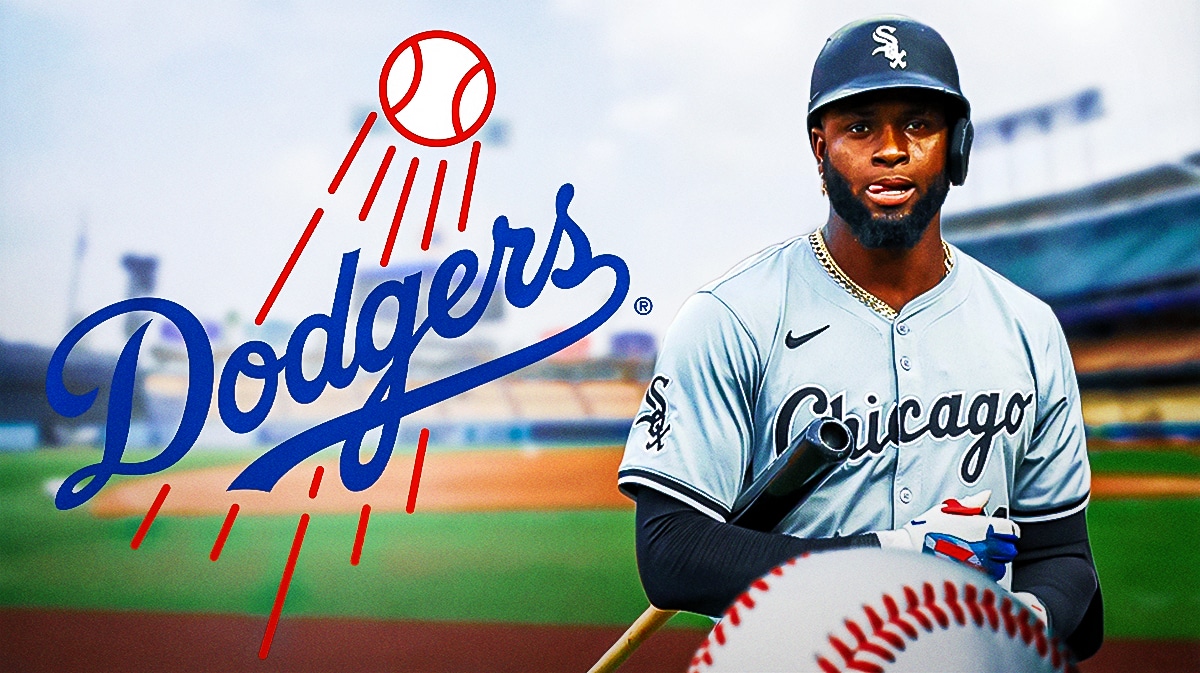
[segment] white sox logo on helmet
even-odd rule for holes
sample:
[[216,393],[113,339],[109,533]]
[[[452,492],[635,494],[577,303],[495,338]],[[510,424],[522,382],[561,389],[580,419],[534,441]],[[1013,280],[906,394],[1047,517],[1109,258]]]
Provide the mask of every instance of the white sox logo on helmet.
[[899,49],[898,39],[894,35],[896,27],[881,25],[876,28],[872,36],[875,41],[882,45],[872,51],[872,55],[881,53],[890,60],[890,65],[893,69],[897,67],[904,68],[908,65],[904,59],[907,52]]

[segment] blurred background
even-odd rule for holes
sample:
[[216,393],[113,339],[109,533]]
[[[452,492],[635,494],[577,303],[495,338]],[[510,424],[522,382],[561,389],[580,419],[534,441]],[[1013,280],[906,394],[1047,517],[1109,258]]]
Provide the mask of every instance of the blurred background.
[[[105,427],[102,403],[75,420],[56,416],[45,401],[45,371],[54,346],[82,317],[128,296],[154,295],[179,302],[201,318],[220,365],[237,344],[261,338],[281,352],[302,318],[329,309],[342,253],[362,249],[351,318],[371,287],[419,271],[427,278],[448,253],[466,247],[489,259],[491,222],[500,214],[547,237],[560,184],[576,185],[570,212],[598,250],[626,259],[632,279],[629,301],[598,332],[549,360],[420,413],[401,432],[409,455],[420,427],[431,428],[431,468],[518,455],[535,481],[548,455],[595,456],[613,494],[619,449],[641,398],[663,333],[686,296],[749,254],[819,226],[827,216],[803,124],[811,66],[827,35],[848,21],[884,11],[904,13],[935,26],[954,50],[977,130],[968,183],[951,191],[943,221],[946,238],[1052,305],[1065,329],[1080,380],[1096,480],[1090,523],[1106,599],[1109,644],[1086,670],[1122,670],[1123,661],[1155,662],[1155,670],[1200,670],[1200,558],[1191,546],[1200,530],[1200,45],[1200,6],[1190,2],[1018,2],[979,6],[953,2],[734,3],[557,1],[517,3],[219,2],[170,7],[154,3],[0,2],[0,524],[0,613],[21,670],[77,668],[68,655],[48,664],[31,651],[69,651],[48,638],[55,620],[74,619],[75,632],[99,634],[114,666],[174,668],[167,654],[125,648],[115,634],[135,629],[206,633],[182,646],[198,653],[226,641],[249,652],[224,662],[225,671],[251,664],[299,512],[243,518],[259,536],[232,535],[220,564],[205,558],[225,511],[167,509],[137,553],[126,546],[166,473],[124,510],[56,512],[49,496],[57,480],[98,457]],[[294,670],[335,667],[331,658],[383,637],[409,644],[381,658],[336,660],[343,670],[479,670],[473,655],[503,625],[512,670],[584,670],[644,607],[633,554],[631,509],[608,495],[561,504],[431,505],[413,515],[379,509],[361,567],[316,563],[325,547],[347,553],[359,510],[332,508],[307,544],[270,662]],[[336,196],[325,189],[369,111],[378,110],[378,71],[397,42],[430,28],[459,32],[484,49],[497,76],[496,106],[477,138],[482,144],[467,231],[441,217],[429,252],[418,247],[434,171],[419,171],[390,265],[376,266],[404,176],[389,174],[370,218],[355,217],[385,147],[397,144],[397,160],[448,161],[445,204],[460,200],[470,147],[427,149],[405,142],[379,120]],[[412,386],[494,358],[580,321],[608,296],[609,280],[597,276],[573,291],[549,290],[527,310],[493,302],[481,327],[457,340],[426,339],[413,359]],[[212,411],[199,444],[177,471],[238,466],[300,430],[361,406],[376,380],[362,374],[353,385],[303,406],[282,398],[255,433],[233,434]],[[177,332],[155,321],[143,347],[130,445],[155,453],[174,434],[187,385],[185,349]],[[89,335],[67,364],[72,389],[106,388],[119,350],[138,322],[114,319]],[[631,670],[682,670],[705,622],[683,618],[630,662]],[[316,206],[327,212],[264,324],[252,321]],[[540,478],[567,494],[591,476],[569,462]],[[304,354],[313,373],[323,353],[319,339]],[[652,313],[634,311],[637,296],[653,300]],[[238,392],[247,409],[258,394],[248,385]],[[201,626],[169,622],[218,615]]]

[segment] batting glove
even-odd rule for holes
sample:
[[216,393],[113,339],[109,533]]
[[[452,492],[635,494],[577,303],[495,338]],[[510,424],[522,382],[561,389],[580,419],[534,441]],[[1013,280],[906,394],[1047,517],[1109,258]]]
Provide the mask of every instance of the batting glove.
[[1019,526],[1009,520],[985,515],[984,508],[992,491],[984,491],[978,494],[961,499],[947,499],[897,530],[876,532],[881,547],[906,549],[939,556],[972,566],[987,574],[1007,589],[1011,584],[1010,564],[1016,555],[1016,542],[1020,534]]

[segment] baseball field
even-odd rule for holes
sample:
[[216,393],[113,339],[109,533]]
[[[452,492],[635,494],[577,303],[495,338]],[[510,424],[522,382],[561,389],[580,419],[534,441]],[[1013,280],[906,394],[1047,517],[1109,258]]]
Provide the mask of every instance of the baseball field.
[[[257,453],[195,450],[172,470],[150,477],[115,480],[89,504],[63,513],[53,507],[52,492],[59,479],[100,456],[96,449],[62,449],[0,455],[0,669],[16,671],[162,670],[583,671],[647,605],[638,581],[633,544],[633,510],[614,488],[619,448],[579,446],[530,450],[429,450],[413,515],[405,513],[413,457],[396,456],[378,485],[360,494],[347,493],[336,476],[336,454],[323,454],[294,471],[269,497],[226,493],[223,486]],[[1200,670],[1200,547],[1200,452],[1175,447],[1170,450],[1105,451],[1092,454],[1095,481],[1089,523],[1105,597],[1107,645],[1083,670]],[[683,614],[657,635],[622,670],[681,670],[710,621]],[[257,657],[303,513],[310,515],[268,658]],[[130,543],[164,482],[172,488],[138,549]],[[209,558],[231,503],[241,507],[217,561]],[[350,564],[363,503],[372,507],[358,565]],[[317,464],[325,474],[310,498]]]

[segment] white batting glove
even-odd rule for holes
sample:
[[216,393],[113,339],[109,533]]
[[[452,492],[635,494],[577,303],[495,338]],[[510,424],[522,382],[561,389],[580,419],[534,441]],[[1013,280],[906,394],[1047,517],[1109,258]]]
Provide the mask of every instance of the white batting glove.
[[1015,543],[1020,534],[1019,527],[1010,520],[984,515],[984,508],[992,491],[984,491],[959,500],[949,498],[897,530],[876,532],[881,547],[905,549],[939,556],[972,566],[986,573],[1006,589],[1011,587],[1011,562],[1016,554]]

